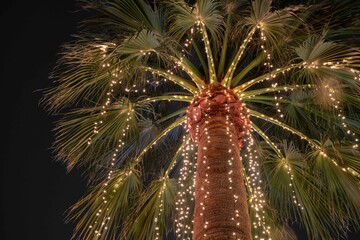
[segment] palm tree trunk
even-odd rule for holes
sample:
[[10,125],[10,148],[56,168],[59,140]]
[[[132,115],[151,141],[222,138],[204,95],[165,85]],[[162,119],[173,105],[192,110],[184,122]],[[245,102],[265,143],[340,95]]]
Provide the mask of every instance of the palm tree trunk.
[[194,240],[212,239],[216,240],[227,239],[237,239],[246,240],[251,239],[251,225],[248,211],[246,194],[242,170],[243,169],[240,157],[240,147],[236,133],[236,126],[228,120],[226,115],[220,116],[211,116],[204,120],[199,127],[198,146],[198,159],[196,177],[195,204],[194,229]]

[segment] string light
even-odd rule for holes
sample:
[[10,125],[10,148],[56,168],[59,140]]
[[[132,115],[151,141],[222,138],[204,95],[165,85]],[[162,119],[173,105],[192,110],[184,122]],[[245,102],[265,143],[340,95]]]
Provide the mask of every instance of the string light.
[[358,145],[359,140],[355,132],[352,132],[350,128],[348,126],[346,122],[346,117],[344,113],[343,114],[343,109],[339,100],[337,100],[337,96],[339,93],[332,87],[328,84],[325,84],[324,86],[325,90],[329,90],[324,94],[327,94],[329,98],[331,103],[334,110],[337,111],[337,116],[339,119],[342,127],[347,135],[351,138],[354,143],[352,146],[354,149],[358,149],[359,147],[359,143]]
[[191,141],[191,140],[184,135],[183,138],[183,142],[185,142],[185,146],[182,151],[182,166],[180,170],[180,175],[178,179],[178,183],[179,187],[176,204],[176,211],[177,213],[175,221],[176,225],[176,230],[175,232],[177,239],[190,240],[192,239],[193,232],[193,228],[192,213],[193,213],[192,206],[194,205],[195,185],[195,178],[196,164],[197,158],[195,145]]
[[256,31],[257,28],[252,28],[247,35],[240,47],[232,63],[230,64],[229,69],[226,74],[223,80],[223,85],[227,86],[229,87],[231,83],[232,78],[238,64],[246,48],[247,44],[251,42],[253,36]]
[[298,68],[299,69],[306,68],[309,66],[307,62],[300,62],[302,63],[293,64],[289,64],[291,65],[279,68],[278,68],[270,72],[260,76],[253,79],[234,88],[233,91],[236,93],[240,93],[240,94],[250,87],[254,85],[254,84],[261,83],[265,81],[273,80],[275,78],[280,74],[284,74],[283,75],[290,71]]
[[[238,179],[242,174],[239,173],[240,169],[240,154],[236,159],[233,154],[237,155],[236,151],[242,146],[242,141],[249,127],[248,112],[244,104],[240,102],[234,93],[229,89],[218,84],[210,84],[207,88],[194,98],[187,111],[187,123],[189,128],[189,132],[195,142],[202,141],[201,149],[199,149],[199,154],[198,164],[201,164],[201,181],[196,182],[201,185],[195,187],[198,189],[197,206],[195,214],[198,223],[203,229],[198,232],[195,236],[201,236],[202,239],[207,239],[209,231],[213,231],[214,224],[208,213],[214,210],[215,205],[211,202],[215,195],[212,198],[211,185],[211,181],[216,181],[211,165],[217,158],[213,156],[209,159],[209,152],[208,146],[214,143],[209,131],[210,122],[217,121],[218,117],[222,116],[224,120],[224,136],[228,136],[221,141],[226,141],[228,147],[226,161],[224,167],[227,173],[227,191],[233,198],[226,202],[230,204],[227,208],[230,214],[227,213],[224,217],[228,218],[228,221],[233,222],[232,226],[235,231],[230,234],[237,239],[241,238],[239,230],[242,219],[240,219],[243,214],[244,209],[240,209],[239,194],[245,194]],[[241,196],[242,200],[245,197]],[[201,136],[199,135],[201,130]]]
[[[88,227],[92,229],[97,236],[99,236],[105,231],[108,229],[107,223],[110,219],[110,217],[107,212],[109,210],[106,207],[109,200],[107,189],[110,181],[112,180],[116,162],[116,157],[120,154],[122,154],[121,150],[125,147],[125,143],[122,139],[118,139],[118,144],[113,153],[111,156],[111,160],[109,165],[108,168],[107,179],[103,185],[104,189],[101,194],[102,204],[106,211],[103,211],[102,208],[99,208],[97,213],[96,214],[97,218],[102,218],[101,223],[102,224],[98,224],[100,220],[96,220],[93,224]],[[130,114],[128,114],[128,118],[126,120],[127,124],[125,128],[122,129],[122,138],[126,139],[125,138],[127,134],[127,132],[130,128],[129,122],[132,118]],[[121,182],[126,179],[120,178],[114,186],[115,188],[111,190],[116,193],[116,188],[121,184]],[[133,172],[131,170],[126,173],[126,177],[130,176]],[[96,228],[97,224],[99,226]]]
[[[130,121],[133,119],[134,110],[129,104],[129,107],[125,121],[126,125],[122,130],[121,138],[119,139],[116,147],[111,155],[111,160],[108,167],[108,171],[105,183],[103,185],[103,191],[101,192],[101,196],[102,202],[95,216],[97,218],[89,227],[94,233],[97,237],[101,236],[104,232],[108,230],[109,226],[106,225],[109,221],[110,217],[107,212],[108,210],[106,207],[109,200],[109,193],[107,189],[111,180],[112,180],[116,162],[116,159],[119,154],[121,155],[121,151],[125,144],[124,140],[126,137],[130,128]],[[107,108],[111,105],[111,101],[115,86],[122,83],[122,81],[117,79],[122,72],[123,71],[116,68],[108,73],[111,77],[111,80],[109,84],[109,89],[106,93],[107,98],[104,104],[100,108],[100,117],[104,118],[107,112]],[[133,173],[130,167],[130,170],[125,173],[125,178],[121,178],[117,180],[117,183],[111,191],[115,193],[117,191],[116,188],[128,177]],[[105,120],[101,120],[94,122],[93,134],[98,134],[104,121]],[[132,93],[138,93],[139,91],[136,84],[134,84],[130,87],[125,87],[124,91],[129,94]],[[104,52],[103,57],[105,60],[107,57],[106,52],[108,47],[105,45],[100,48]],[[110,63],[103,63],[102,66],[104,69],[110,67]],[[91,136],[88,140],[88,145],[92,145],[92,139]],[[141,92],[146,92],[145,87]]]
[[[260,29],[261,47],[262,50],[265,57],[265,61],[264,66],[267,67],[268,71],[271,72],[273,67],[273,65],[271,62],[271,55],[269,50],[265,47],[266,37],[264,33],[264,29],[262,24],[259,24],[258,27]],[[281,118],[285,117],[281,111],[280,104],[281,99],[282,101],[282,97],[279,97],[277,93],[280,93],[280,91],[276,91],[276,86],[277,88],[278,84],[279,83],[275,82],[271,84],[272,88],[273,88],[275,105],[277,113],[277,115]],[[276,75],[270,75],[269,80],[275,80]]]
[[[109,183],[112,179],[117,156],[119,152],[123,147],[125,143],[123,139],[119,139],[116,148],[111,156],[111,160],[108,167],[107,180],[104,182],[103,187],[104,189],[101,194],[102,203],[98,210],[96,214],[96,219],[89,227],[94,233],[98,238],[102,233],[108,229],[107,222],[111,219],[108,215],[106,206],[109,200],[108,195],[107,189]],[[106,99],[105,103],[101,106],[100,117],[104,118],[107,112],[107,108],[111,105],[111,100],[115,85],[122,82],[116,80],[118,74],[114,72],[108,74],[111,76],[111,80],[109,84],[109,89],[106,94]],[[129,122],[133,116],[128,112],[126,121],[127,123],[126,127],[122,129],[122,137],[125,138],[126,132],[130,128]],[[104,123],[104,120],[94,122],[93,133],[94,135],[98,134],[102,124]],[[99,47],[103,53],[102,57],[104,59],[108,58],[106,54],[108,46],[106,45],[100,45]],[[110,67],[110,63],[103,63],[102,66],[103,68]],[[90,137],[87,142],[90,146],[92,143],[92,138]],[[122,178],[118,180],[119,184],[123,179]]]
[[160,238],[160,228],[159,226],[160,222],[159,220],[164,211],[164,193],[166,186],[166,180],[168,179],[166,175],[165,177],[162,178],[162,184],[161,189],[158,194],[159,204],[158,209],[159,209],[157,217],[156,216],[154,220],[155,224],[154,223],[155,230],[155,240],[159,240]]
[[255,212],[255,221],[252,223],[255,234],[254,237],[256,239],[266,239],[271,240],[270,227],[266,225],[265,215],[266,215],[264,207],[266,204],[265,197],[261,189],[262,181],[260,175],[260,171],[259,167],[257,150],[254,147],[254,140],[250,130],[247,134],[246,143],[247,143],[245,156],[247,160],[248,164],[248,169],[247,182],[249,182],[251,193],[250,191],[251,196],[250,201],[250,206]]
[[202,39],[204,43],[205,47],[205,51],[207,58],[208,62],[209,76],[210,83],[213,83],[217,81],[216,77],[215,66],[212,53],[211,47],[205,24],[203,21],[200,20],[196,22],[200,27],[200,33],[201,33],[203,37]]

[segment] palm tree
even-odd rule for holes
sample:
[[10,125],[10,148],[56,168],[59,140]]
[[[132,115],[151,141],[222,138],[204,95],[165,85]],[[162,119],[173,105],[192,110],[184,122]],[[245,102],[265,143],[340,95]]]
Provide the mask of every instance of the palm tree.
[[174,0],[152,1],[130,0],[85,0],[80,3],[91,14],[80,26],[80,30],[73,41],[64,45],[61,57],[52,75],[55,85],[45,92],[44,102],[51,113],[63,114],[55,129],[56,139],[54,146],[58,159],[66,163],[69,171],[77,165],[88,174],[90,192],[70,209],[69,219],[78,221],[73,237],[84,239],[263,239],[296,239],[292,226],[296,224],[306,230],[309,239],[332,239],[345,236],[350,226],[358,230],[360,215],[360,155],[358,146],[360,93],[360,53],[356,39],[359,35],[359,5],[349,1],[323,1],[319,3],[282,6],[269,0],[200,0],[196,1]]

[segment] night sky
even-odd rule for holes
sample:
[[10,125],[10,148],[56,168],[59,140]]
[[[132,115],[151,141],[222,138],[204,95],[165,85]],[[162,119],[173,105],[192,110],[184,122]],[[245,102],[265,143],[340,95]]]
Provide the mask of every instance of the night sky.
[[39,90],[50,86],[48,75],[55,63],[60,45],[65,42],[71,40],[70,35],[76,32],[76,24],[81,18],[81,14],[73,12],[77,9],[75,0],[59,1],[12,1],[1,6],[1,72],[1,102],[3,107],[1,132],[3,149],[1,153],[1,216],[2,220],[0,238],[6,240],[28,239],[45,240],[65,240],[70,238],[74,226],[70,224],[64,225],[65,211],[84,194],[85,182],[80,175],[81,173],[75,171],[67,174],[65,166],[58,162],[54,162],[51,147],[53,140],[52,130],[56,118],[50,116],[38,105],[42,94]]
[[[60,45],[71,39],[70,35],[76,32],[77,22],[83,18],[84,13],[77,12],[76,0],[24,1],[14,1],[10,3],[3,3],[0,9],[1,25],[0,31],[1,41],[1,104],[3,108],[1,115],[2,124],[0,129],[2,141],[1,160],[1,228],[0,239],[9,240],[27,239],[48,240],[63,240],[70,239],[74,224],[64,224],[65,211],[84,194],[86,182],[77,170],[67,173],[64,165],[53,160],[54,155],[51,149],[54,134],[50,131],[54,126],[55,117],[49,116],[39,105],[41,94],[40,90],[50,86],[49,74],[56,61]],[[360,235],[353,234],[352,240],[360,239]]]

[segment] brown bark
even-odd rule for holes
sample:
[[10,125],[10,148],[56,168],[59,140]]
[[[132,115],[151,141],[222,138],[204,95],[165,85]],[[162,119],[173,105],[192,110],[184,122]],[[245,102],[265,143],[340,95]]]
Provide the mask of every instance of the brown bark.
[[[240,160],[239,148],[235,133],[235,125],[229,126],[232,137],[228,135],[225,116],[215,116],[208,118],[208,123],[201,126],[198,147],[198,160],[196,176],[195,212],[194,221],[194,240],[211,239],[215,240],[228,239],[237,239],[246,240],[251,239],[251,225],[248,212],[246,195],[242,171],[242,164]],[[210,138],[210,143],[208,143],[208,135]],[[205,134],[205,128],[207,128],[207,134]],[[229,159],[232,165],[229,165]],[[228,178],[232,179],[231,183]],[[230,170],[233,173],[229,174]],[[237,144],[231,145],[235,142]]]
[[198,142],[198,154],[196,178],[194,225],[194,229],[193,240],[209,240],[236,239],[247,240],[251,239],[251,224],[248,212],[247,201],[242,169],[243,169],[240,156],[240,150],[244,136],[249,126],[249,120],[246,108],[236,96],[228,89],[217,84],[213,84],[208,86],[194,101],[189,107],[187,113],[189,130],[194,140]]

